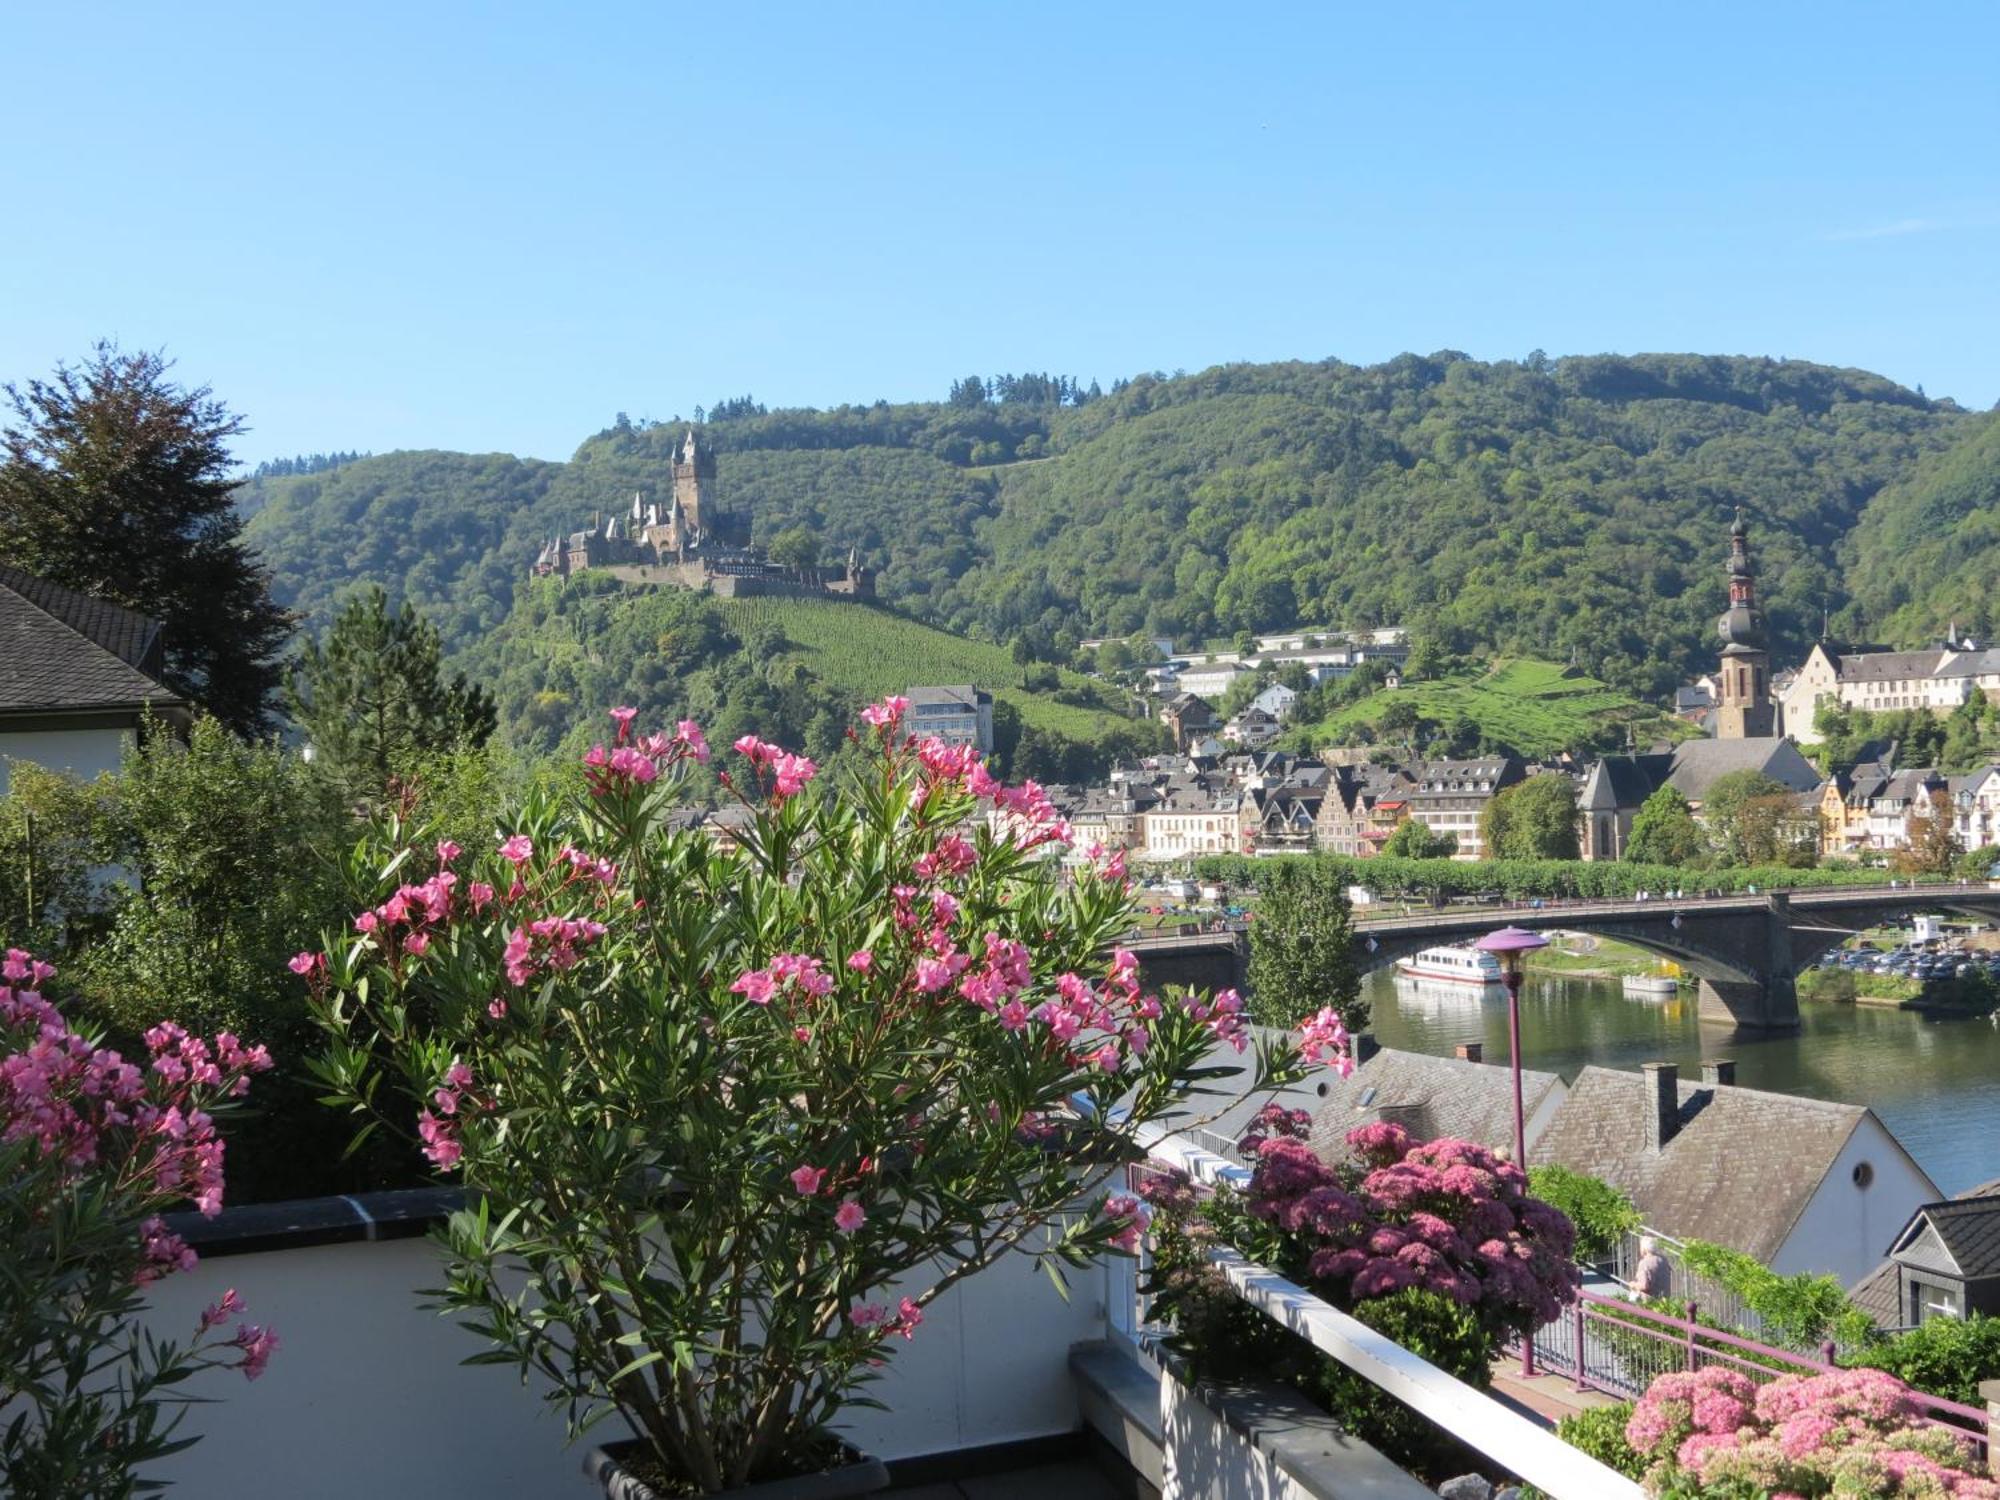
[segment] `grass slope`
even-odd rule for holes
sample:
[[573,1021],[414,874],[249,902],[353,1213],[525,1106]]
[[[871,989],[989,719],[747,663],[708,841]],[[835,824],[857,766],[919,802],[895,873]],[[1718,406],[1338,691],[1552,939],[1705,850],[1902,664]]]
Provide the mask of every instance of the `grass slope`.
[[1639,724],[1641,741],[1667,734],[1680,726],[1645,705],[1599,681],[1552,663],[1527,658],[1499,662],[1485,673],[1462,673],[1376,692],[1315,724],[1295,729],[1292,738],[1302,745],[1343,744],[1358,725],[1376,726],[1393,703],[1410,703],[1422,718],[1448,723],[1461,714],[1477,724],[1488,742],[1504,744],[1527,756],[1542,756],[1603,743],[1607,730],[1618,730],[1629,721]]
[[[921,685],[972,684],[1017,707],[1025,725],[1083,742],[1095,742],[1112,729],[1137,727],[1137,721],[1097,708],[1061,702],[1051,695],[1022,689],[1022,672],[1005,648],[953,635],[878,606],[814,600],[749,599],[721,601],[732,628],[747,641],[761,630],[775,630],[797,650],[815,675],[827,684],[851,693],[858,704]],[[1061,673],[1062,690],[1100,701],[1109,690],[1073,672]]]

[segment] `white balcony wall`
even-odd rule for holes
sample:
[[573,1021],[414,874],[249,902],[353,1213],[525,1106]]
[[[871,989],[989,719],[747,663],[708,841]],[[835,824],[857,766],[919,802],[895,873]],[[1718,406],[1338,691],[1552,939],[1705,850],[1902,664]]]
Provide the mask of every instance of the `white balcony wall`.
[[[203,1306],[232,1286],[250,1303],[249,1319],[277,1327],[283,1346],[259,1382],[220,1372],[193,1383],[193,1394],[219,1399],[190,1409],[182,1431],[205,1439],[152,1471],[183,1495],[225,1500],[283,1494],[290,1500],[351,1500],[355,1496],[424,1496],[431,1500],[585,1500],[599,1492],[580,1475],[584,1448],[566,1446],[560,1410],[549,1408],[506,1367],[461,1365],[481,1344],[453,1323],[421,1308],[418,1290],[441,1281],[436,1251],[426,1239],[404,1239],[211,1258],[155,1287],[150,1322],[161,1335],[186,1339]],[[1078,1423],[1078,1404],[1066,1361],[1071,1344],[1104,1336],[1105,1273],[1073,1276],[1068,1302],[1024,1259],[1009,1259],[958,1285],[929,1310],[924,1324],[867,1390],[889,1409],[857,1411],[847,1433],[857,1447],[893,1459],[1065,1432]],[[617,1436],[608,1422],[592,1438]]]

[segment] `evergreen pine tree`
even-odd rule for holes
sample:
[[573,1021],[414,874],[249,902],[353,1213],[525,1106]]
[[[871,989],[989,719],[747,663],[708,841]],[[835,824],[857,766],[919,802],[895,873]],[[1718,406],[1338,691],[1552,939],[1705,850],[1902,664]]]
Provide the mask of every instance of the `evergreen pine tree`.
[[125,353],[103,342],[81,366],[60,365],[50,380],[4,387],[14,422],[0,436],[0,556],[41,577],[154,617],[164,625],[165,680],[242,735],[268,729],[270,700],[282,678],[278,659],[295,619],[270,598],[268,574],[241,542],[228,443],[243,426],[207,388],[183,389],[168,380],[169,362],[156,352]]
[[375,587],[348,600],[322,642],[309,640],[289,681],[293,715],[328,772],[358,801],[379,798],[399,771],[407,771],[418,757],[458,748],[479,748],[491,735],[497,718],[492,696],[460,675],[444,679],[438,631],[407,602],[392,614],[384,590]]

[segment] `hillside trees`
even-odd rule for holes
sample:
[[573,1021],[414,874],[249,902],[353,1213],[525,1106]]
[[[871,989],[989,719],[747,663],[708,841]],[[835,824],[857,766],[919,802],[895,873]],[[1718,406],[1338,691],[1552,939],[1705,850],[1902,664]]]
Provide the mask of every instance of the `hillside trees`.
[[1628,862],[1676,867],[1693,866],[1704,859],[1709,849],[1708,838],[1692,815],[1688,803],[1673,786],[1664,784],[1648,796],[1635,815],[1623,858]]
[[1817,861],[1817,816],[1800,808],[1795,795],[1786,786],[1759,772],[1747,769],[1725,774],[1710,785],[1702,802],[1703,819],[1719,859],[1733,865],[1806,867]]
[[1502,859],[1574,859],[1580,856],[1574,784],[1562,773],[1554,772],[1536,776],[1498,792],[1480,813],[1481,836],[1487,857]]
[[393,778],[421,758],[457,748],[482,747],[495,728],[496,712],[491,694],[462,675],[444,677],[438,632],[408,601],[392,613],[379,586],[353,597],[339,614],[323,642],[309,639],[289,682],[292,714],[327,773],[356,802],[377,802],[389,791]]
[[243,544],[228,443],[244,426],[206,386],[189,389],[170,379],[171,363],[159,354],[100,343],[80,365],[59,365],[50,379],[5,386],[12,421],[0,435],[0,558],[59,584],[155,617],[164,625],[165,677],[170,685],[244,735],[270,726],[270,703],[281,679],[278,657],[291,631],[292,617],[271,599],[268,571]]

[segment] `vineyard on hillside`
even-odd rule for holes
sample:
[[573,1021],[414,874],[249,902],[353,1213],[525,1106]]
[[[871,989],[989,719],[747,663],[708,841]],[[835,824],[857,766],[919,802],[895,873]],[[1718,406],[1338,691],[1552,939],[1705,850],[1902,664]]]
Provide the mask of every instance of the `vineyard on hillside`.
[[746,599],[721,602],[733,630],[746,641],[774,631],[798,653],[821,681],[853,694],[859,703],[920,685],[971,684],[1018,708],[1024,725],[1091,744],[1113,729],[1134,727],[1134,720],[1115,711],[1115,691],[1073,672],[1061,671],[1055,693],[1023,689],[1023,670],[1004,647],[956,636],[883,608],[842,602],[796,599]]
[[1357,726],[1365,724],[1381,733],[1382,720],[1395,704],[1405,704],[1423,719],[1445,723],[1464,716],[1477,725],[1484,740],[1530,756],[1546,756],[1568,749],[1621,747],[1629,733],[1643,748],[1654,740],[1682,737],[1688,728],[1595,679],[1546,661],[1519,659],[1499,663],[1486,673],[1460,673],[1374,693],[1297,732],[1295,737],[1311,745],[1346,743]]

